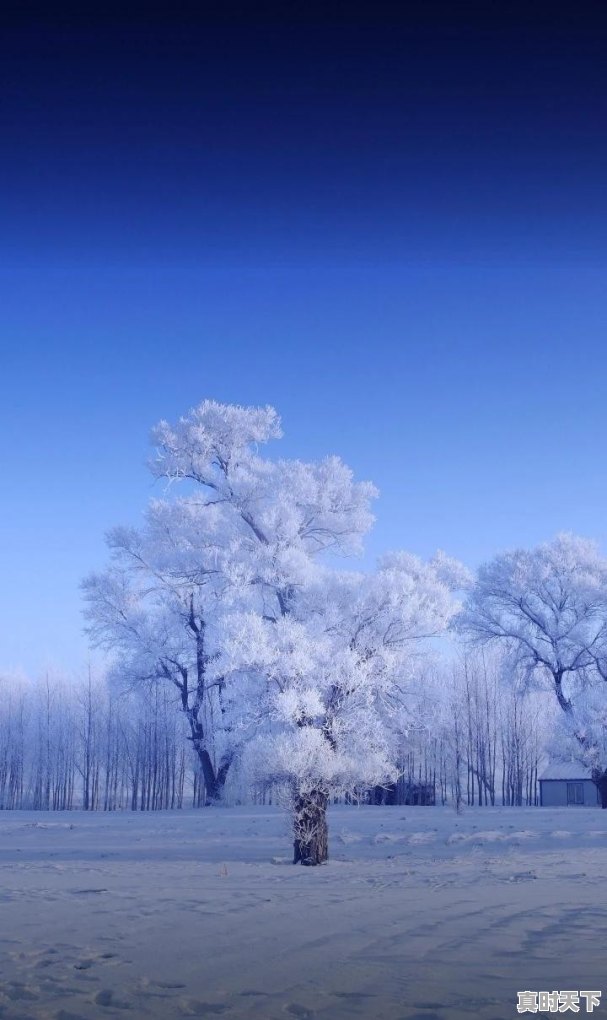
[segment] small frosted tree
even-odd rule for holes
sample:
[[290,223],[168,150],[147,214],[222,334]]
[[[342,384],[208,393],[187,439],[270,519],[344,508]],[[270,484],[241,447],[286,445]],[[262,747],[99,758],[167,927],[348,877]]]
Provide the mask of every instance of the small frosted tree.
[[274,621],[256,613],[233,613],[228,622],[220,669],[224,675],[257,675],[259,693],[257,738],[248,745],[246,759],[252,775],[269,776],[289,789],[294,839],[294,863],[317,866],[328,859],[327,806],[332,795],[365,784],[371,786],[395,779],[404,716],[411,706],[407,691],[426,640],[444,630],[456,608],[451,592],[461,576],[455,564],[440,556],[428,564],[404,552],[383,558],[376,572],[368,574],[322,571],[293,594],[289,616]]
[[517,550],[498,556],[480,569],[459,622],[460,629],[479,644],[500,643],[509,651],[512,677],[522,677],[526,683],[536,682],[552,691],[564,715],[564,724],[569,737],[564,748],[589,768],[601,795],[602,806],[607,808],[607,758],[602,720],[605,716],[607,669],[607,561],[599,553],[595,542],[565,534],[532,550]]
[[554,757],[561,760],[576,761],[588,769],[598,789],[602,808],[607,808],[607,693],[603,684],[591,679],[581,683],[577,691],[572,711],[560,714],[548,748]]
[[162,421],[152,433],[156,451],[150,466],[154,477],[167,483],[166,497],[150,502],[142,529],[115,528],[107,538],[113,561],[105,572],[92,575],[83,582],[91,640],[112,652],[114,676],[130,685],[164,682],[173,685],[190,728],[190,739],[201,764],[209,799],[219,798],[231,765],[251,731],[242,721],[253,714],[242,709],[254,700],[251,675],[223,676],[215,667],[227,614],[247,610],[274,625],[289,616],[296,593],[314,573],[314,562],[322,553],[356,553],[371,522],[370,503],[376,492],[372,484],[354,482],[352,473],[337,456],[315,463],[261,457],[259,447],[281,435],[279,418],[273,408],[247,408],[206,401],[172,426]]

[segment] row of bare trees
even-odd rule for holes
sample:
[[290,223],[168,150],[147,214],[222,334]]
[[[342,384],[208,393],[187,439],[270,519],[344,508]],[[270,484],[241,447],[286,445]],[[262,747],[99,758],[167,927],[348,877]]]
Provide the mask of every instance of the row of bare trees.
[[185,738],[182,721],[167,690],[156,686],[129,694],[115,694],[89,675],[81,684],[48,677],[35,684],[13,678],[0,681],[0,809],[69,810],[77,807],[86,810],[155,810],[204,804],[204,784],[200,783],[199,768]]
[[515,683],[505,684],[502,673],[504,665],[498,658],[491,659],[481,655],[463,658],[453,669],[453,688],[443,738],[439,745],[441,753],[439,760],[440,796],[443,803],[450,799],[457,804],[478,805],[534,805],[539,803],[538,775],[545,752],[547,733],[546,717],[550,712],[544,696],[518,687]]
[[[8,678],[0,682],[0,809],[83,810],[154,810],[205,805],[206,788],[197,757],[191,752],[185,725],[168,688],[157,685],[118,695],[90,675],[77,684],[47,677],[35,684]],[[545,752],[548,708],[545,699],[503,681],[503,663],[497,658],[481,654],[464,657],[435,675],[422,677],[412,695],[412,722],[403,737],[399,781],[395,789],[376,792],[376,802],[471,805],[533,805],[538,803],[538,775]],[[242,776],[232,796],[255,803],[271,804],[275,798],[272,783],[252,787]]]
[[394,789],[375,791],[374,802],[385,803],[480,805],[522,806],[539,804],[539,774],[546,757],[546,742],[551,730],[550,719],[552,706],[547,696],[525,690],[514,682],[505,682],[506,663],[498,657],[482,654],[463,655],[448,670],[444,667],[435,675],[426,676],[420,686],[420,703],[403,738],[400,763],[400,778]]

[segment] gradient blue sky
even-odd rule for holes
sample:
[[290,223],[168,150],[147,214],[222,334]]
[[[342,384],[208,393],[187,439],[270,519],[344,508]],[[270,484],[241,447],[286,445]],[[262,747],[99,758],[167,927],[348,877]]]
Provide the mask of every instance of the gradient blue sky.
[[153,488],[145,467],[149,429],[160,417],[174,418],[205,397],[242,403],[274,403],[283,417],[285,436],[275,452],[309,459],[335,451],[382,490],[368,556],[399,546],[427,555],[439,546],[473,566],[504,547],[540,541],[565,528],[606,540],[607,298],[607,18],[599,4],[438,4],[210,4],[136,13],[7,11],[0,49],[0,301],[1,333],[0,671],[20,667],[34,674],[48,665],[79,671],[87,659],[78,586],[81,576],[104,563],[103,532],[114,523],[136,522]]

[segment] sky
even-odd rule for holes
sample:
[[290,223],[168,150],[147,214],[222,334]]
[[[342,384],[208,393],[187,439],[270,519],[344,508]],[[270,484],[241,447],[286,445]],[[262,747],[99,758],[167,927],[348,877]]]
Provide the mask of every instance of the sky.
[[606,541],[607,301],[607,15],[602,4],[505,3],[222,3],[122,8],[6,5],[0,33],[0,529],[0,673],[20,669],[34,676],[49,667],[76,673],[88,663],[79,581],[106,562],[104,532],[115,523],[137,524],[148,499],[160,492],[146,469],[150,429],[160,418],[175,419],[205,398],[244,404],[273,404],[281,413],[285,435],[274,454],[312,459],[334,452],[381,489],[365,564],[387,549],[406,548],[426,557],[439,547],[473,567],[507,547],[536,544],[565,529]]

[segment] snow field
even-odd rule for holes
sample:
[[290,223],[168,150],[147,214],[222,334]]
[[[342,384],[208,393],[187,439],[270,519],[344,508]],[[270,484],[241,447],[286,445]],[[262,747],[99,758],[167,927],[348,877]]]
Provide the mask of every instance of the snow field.
[[317,1020],[504,1020],[515,1016],[518,989],[601,989],[605,973],[607,813],[596,809],[467,809],[460,817],[450,808],[340,807],[330,809],[331,862],[322,868],[291,867],[288,822],[279,810],[243,807],[151,814],[0,812],[0,1020],[96,1020],[103,1017],[160,1020],[221,1016],[229,1020]]

